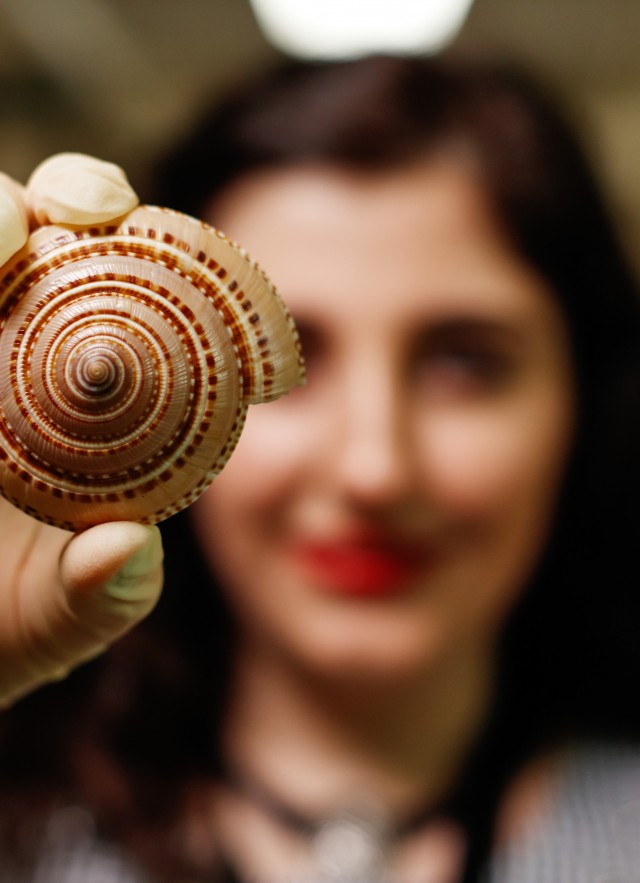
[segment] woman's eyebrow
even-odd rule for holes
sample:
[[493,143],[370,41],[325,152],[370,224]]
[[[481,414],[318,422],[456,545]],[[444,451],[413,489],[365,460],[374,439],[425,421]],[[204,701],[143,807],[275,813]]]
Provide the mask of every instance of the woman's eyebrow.
[[452,316],[431,317],[426,319],[419,325],[421,336],[425,336],[435,342],[451,339],[480,339],[498,344],[504,344],[517,345],[524,342],[527,330],[527,326],[523,320],[508,318],[500,319],[483,315],[466,315]]

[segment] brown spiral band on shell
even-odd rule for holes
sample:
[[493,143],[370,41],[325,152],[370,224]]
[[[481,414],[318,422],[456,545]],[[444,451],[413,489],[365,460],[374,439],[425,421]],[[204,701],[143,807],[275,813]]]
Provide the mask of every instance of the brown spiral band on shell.
[[268,280],[243,252],[211,227],[174,212],[143,205],[118,224],[86,229],[41,227],[6,268],[0,287],[0,480],[3,496],[39,519],[71,530],[122,518],[152,523],[162,520],[193,502],[227,461],[240,434],[248,403],[273,399],[301,381],[303,373],[299,342],[290,316]]

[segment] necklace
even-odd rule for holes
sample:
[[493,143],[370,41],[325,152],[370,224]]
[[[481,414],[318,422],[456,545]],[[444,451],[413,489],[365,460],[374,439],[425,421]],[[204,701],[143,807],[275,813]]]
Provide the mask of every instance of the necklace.
[[311,842],[315,878],[312,883],[339,883],[390,883],[389,864],[395,833],[385,814],[371,803],[362,800],[361,804],[344,809],[318,823]]
[[303,877],[296,876],[296,883],[391,883],[390,863],[393,850],[399,840],[417,831],[437,814],[432,806],[425,807],[399,822],[393,823],[389,815],[376,799],[366,795],[359,795],[340,806],[333,814],[320,818],[313,818],[292,807],[271,792],[260,783],[227,771],[226,784],[284,827],[302,836],[308,841],[311,860],[311,870]]

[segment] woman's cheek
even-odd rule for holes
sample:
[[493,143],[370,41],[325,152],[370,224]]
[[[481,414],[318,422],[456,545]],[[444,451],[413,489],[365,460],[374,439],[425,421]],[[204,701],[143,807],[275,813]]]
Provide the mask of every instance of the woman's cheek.
[[219,496],[226,493],[252,497],[258,504],[261,499],[268,501],[287,484],[298,471],[314,440],[313,428],[309,419],[302,419],[298,409],[286,406],[285,402],[274,402],[266,405],[256,405],[249,408],[245,425],[236,448],[229,461],[215,481],[213,486]]
[[515,502],[526,507],[528,502],[553,498],[565,460],[568,444],[569,426],[564,408],[548,407],[531,411],[516,408],[481,411],[472,409],[431,414],[424,419],[418,443],[422,450],[424,467],[423,476],[425,491],[444,510],[457,517],[470,518],[481,517]]

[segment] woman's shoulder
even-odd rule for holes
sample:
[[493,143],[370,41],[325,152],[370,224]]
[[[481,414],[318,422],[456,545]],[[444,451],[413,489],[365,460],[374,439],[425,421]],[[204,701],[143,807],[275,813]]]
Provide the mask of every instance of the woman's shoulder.
[[1,883],[69,883],[75,881],[86,883],[151,883],[150,879],[134,861],[118,845],[105,840],[97,835],[93,818],[85,808],[70,805],[61,807],[52,812],[40,834],[36,837],[28,856],[10,863],[3,860],[0,875]]
[[640,745],[624,743],[582,743],[566,747],[532,767],[533,773],[524,777],[522,787],[512,803],[520,809],[518,824],[500,843],[487,878],[488,883],[599,883],[637,883],[640,864]]

